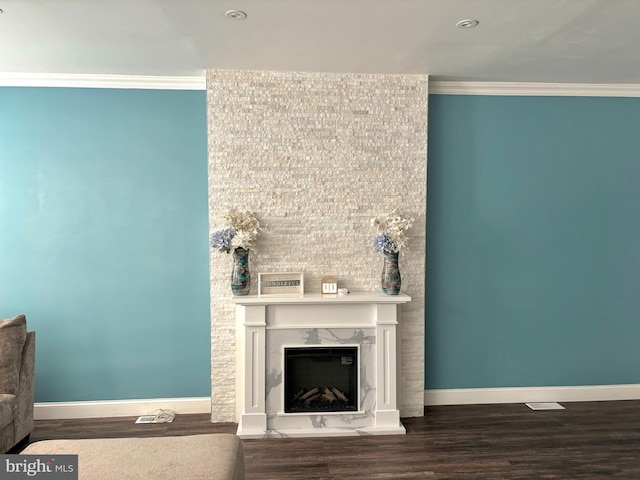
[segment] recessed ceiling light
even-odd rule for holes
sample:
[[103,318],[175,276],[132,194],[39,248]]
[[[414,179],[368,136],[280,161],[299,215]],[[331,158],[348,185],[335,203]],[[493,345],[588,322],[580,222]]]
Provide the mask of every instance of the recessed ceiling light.
[[247,18],[247,14],[245,12],[238,10],[230,10],[226,12],[225,13],[225,17],[235,20],[243,20]]
[[465,19],[458,22],[457,22],[456,26],[459,28],[463,28],[463,29],[476,27],[479,23],[480,22],[474,19]]

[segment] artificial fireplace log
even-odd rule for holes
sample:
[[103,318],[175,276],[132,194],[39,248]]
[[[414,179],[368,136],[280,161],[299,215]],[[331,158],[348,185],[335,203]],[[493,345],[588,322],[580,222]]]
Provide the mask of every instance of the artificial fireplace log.
[[328,388],[329,387],[324,387],[323,390],[322,399],[330,403],[336,401],[336,396],[333,394],[332,389]]
[[331,387],[331,390],[334,395],[341,401],[346,402],[348,402],[348,398],[344,393],[334,386],[335,387]]
[[319,391],[313,395],[309,397],[304,400],[305,405],[310,405],[313,401],[318,399],[322,397],[322,395]]
[[302,394],[303,395],[305,393],[305,389],[303,389],[294,395],[293,400],[294,402],[299,400]]
[[349,404],[349,398],[342,390],[335,386],[316,386],[310,388],[306,387],[294,394],[291,401],[291,411],[340,411],[345,409],[349,410],[354,409],[354,406]]
[[299,397],[300,400],[305,401],[316,394],[319,394],[320,390],[320,387],[315,387],[311,389],[310,390]]

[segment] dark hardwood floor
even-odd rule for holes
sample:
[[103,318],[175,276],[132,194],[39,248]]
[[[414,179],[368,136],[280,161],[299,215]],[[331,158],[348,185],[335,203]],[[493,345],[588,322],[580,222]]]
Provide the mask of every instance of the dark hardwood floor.
[[[426,407],[425,417],[403,419],[408,435],[328,438],[244,440],[247,479],[299,479],[309,480],[332,479],[507,479],[518,480],[549,479],[587,479],[610,478],[640,480],[640,400],[634,401],[563,403],[567,410],[555,411],[532,411],[522,404]],[[212,433],[235,433],[236,424],[210,424],[208,414],[177,415],[173,423],[145,425],[134,424],[135,417],[49,421],[38,420],[30,441],[61,438],[139,437]]]

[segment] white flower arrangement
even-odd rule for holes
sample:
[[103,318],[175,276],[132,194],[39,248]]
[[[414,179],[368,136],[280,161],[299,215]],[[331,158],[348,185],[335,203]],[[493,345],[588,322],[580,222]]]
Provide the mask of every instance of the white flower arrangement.
[[404,217],[394,209],[392,212],[380,215],[371,220],[371,225],[376,232],[373,242],[374,248],[376,252],[388,255],[393,254],[403,253],[409,249],[407,245],[408,239],[405,231],[412,227],[414,219],[409,217]]
[[251,211],[232,209],[221,216],[225,223],[225,227],[211,234],[210,239],[210,246],[215,250],[222,253],[228,253],[236,248],[242,248],[247,250],[251,250],[255,248],[257,239],[262,229],[257,219]]

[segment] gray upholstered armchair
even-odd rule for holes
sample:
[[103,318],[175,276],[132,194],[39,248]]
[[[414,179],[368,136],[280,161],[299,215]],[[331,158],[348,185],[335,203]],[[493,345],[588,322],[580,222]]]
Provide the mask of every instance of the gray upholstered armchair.
[[11,319],[0,321],[0,454],[7,452],[23,440],[27,439],[33,428],[35,347],[35,332],[27,332],[25,315],[19,315]]

